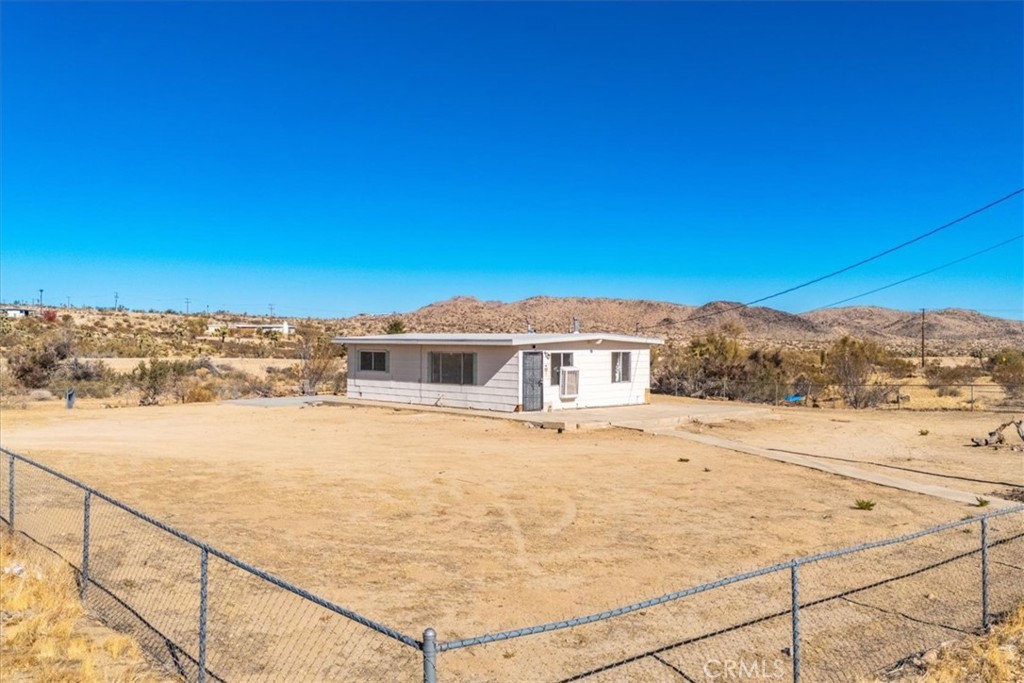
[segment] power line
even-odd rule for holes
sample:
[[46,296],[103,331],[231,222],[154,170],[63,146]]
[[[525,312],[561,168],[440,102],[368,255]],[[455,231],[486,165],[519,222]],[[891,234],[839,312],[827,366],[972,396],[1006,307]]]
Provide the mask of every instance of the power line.
[[1004,196],[938,227],[921,234],[911,239],[850,265],[800,284],[752,301],[735,305],[724,309],[686,318],[675,324],[694,321],[716,316],[764,302],[809,286],[849,271],[878,259],[951,227],[998,205],[1024,192],[1024,188],[1020,188]]
[[806,312],[812,312],[840,305],[899,285],[966,261],[989,252],[1023,238],[1024,235],[1018,235],[963,257],[917,274],[869,291],[819,307]]

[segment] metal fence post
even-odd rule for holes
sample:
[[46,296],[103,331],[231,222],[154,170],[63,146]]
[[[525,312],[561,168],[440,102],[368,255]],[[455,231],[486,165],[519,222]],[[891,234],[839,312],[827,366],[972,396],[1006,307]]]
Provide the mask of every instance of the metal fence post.
[[982,609],[982,627],[987,630],[990,625],[989,610],[988,579],[988,544],[987,540],[988,524],[988,518],[984,516],[981,520],[981,587]]
[[14,530],[15,516],[15,459],[13,454],[8,454],[9,462],[8,493],[8,521],[10,530]]
[[793,683],[800,683],[801,648],[800,647],[801,639],[799,613],[799,589],[798,564],[795,560],[791,566],[791,593],[792,603],[791,607],[792,637],[793,677]]
[[435,630],[431,628],[427,628],[423,634],[423,683],[436,683],[436,634]]
[[91,514],[91,491],[86,491],[84,498],[83,525],[83,539],[81,573],[82,577],[81,594],[81,600],[85,602],[89,581],[90,524]]
[[204,546],[201,550],[200,602],[199,613],[199,635],[198,670],[198,683],[205,683],[206,679],[207,612],[208,604],[208,551]]

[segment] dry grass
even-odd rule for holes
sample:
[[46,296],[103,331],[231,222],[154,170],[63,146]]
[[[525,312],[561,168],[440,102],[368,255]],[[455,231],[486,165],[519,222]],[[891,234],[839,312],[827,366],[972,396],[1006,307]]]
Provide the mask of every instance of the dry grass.
[[1018,683],[1024,680],[1024,603],[1022,603],[985,636],[973,636],[945,645],[938,650],[926,654],[921,658],[924,671],[884,680],[894,683]]
[[12,682],[83,683],[154,683],[173,679],[155,673],[133,640],[100,625],[86,616],[78,595],[78,587],[72,570],[61,560],[21,538],[4,531],[0,535],[0,657],[3,663],[3,680]]

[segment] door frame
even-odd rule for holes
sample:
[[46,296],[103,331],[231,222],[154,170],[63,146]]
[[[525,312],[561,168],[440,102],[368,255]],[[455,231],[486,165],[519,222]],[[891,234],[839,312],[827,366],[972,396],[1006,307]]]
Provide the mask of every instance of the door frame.
[[[540,351],[531,350],[521,352],[521,380],[522,404],[524,412],[536,412],[543,411],[544,405],[544,381],[545,377],[544,368],[544,352]],[[540,358],[540,370],[538,379],[539,393],[539,406],[533,409],[527,408],[526,400],[527,394],[527,378],[525,358],[529,354],[537,354]]]

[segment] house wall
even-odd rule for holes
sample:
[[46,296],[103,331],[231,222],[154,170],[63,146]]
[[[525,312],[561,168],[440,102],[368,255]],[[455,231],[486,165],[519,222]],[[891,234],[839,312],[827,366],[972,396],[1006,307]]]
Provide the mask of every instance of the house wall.
[[[585,348],[574,347],[570,344],[544,346],[544,361],[545,375],[544,402],[545,410],[556,410],[642,404],[647,402],[650,383],[650,347],[635,345],[589,345]],[[551,383],[551,352],[573,352],[573,367],[580,369],[579,396],[574,399],[560,399],[558,383]],[[629,382],[612,383],[612,354],[616,351],[631,352],[631,378]]]
[[[419,346],[399,346],[350,344],[348,348],[348,368],[347,389],[350,397],[410,404],[431,405],[513,412],[520,403],[519,370],[519,355],[513,347]],[[477,353],[476,365],[477,385],[434,384],[429,382],[428,353],[432,352]],[[389,355],[387,372],[363,371],[358,370],[360,351],[387,351]]]
[[3,309],[4,315],[8,318],[20,318],[29,317],[30,311],[26,309],[15,309]]

